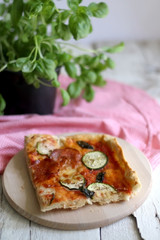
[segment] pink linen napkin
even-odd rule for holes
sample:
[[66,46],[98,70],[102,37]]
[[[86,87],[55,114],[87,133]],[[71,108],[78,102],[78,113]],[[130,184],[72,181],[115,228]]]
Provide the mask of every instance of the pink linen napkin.
[[[154,170],[160,163],[160,113],[160,107],[156,101],[143,91],[117,82],[108,80],[107,85],[103,88],[96,88],[96,93],[94,101],[90,103],[85,102],[82,98],[72,100],[70,105],[63,107],[61,105],[61,100],[60,93],[58,90],[55,109],[55,113],[51,115],[42,116],[34,114],[30,115],[6,116],[0,116],[0,173],[2,174],[8,162],[17,152],[23,148],[24,140],[24,136],[33,133],[38,133],[59,134],[77,132],[101,132],[122,138],[140,149],[148,158]],[[66,87],[69,81],[72,81],[68,77],[60,76],[61,86]]]

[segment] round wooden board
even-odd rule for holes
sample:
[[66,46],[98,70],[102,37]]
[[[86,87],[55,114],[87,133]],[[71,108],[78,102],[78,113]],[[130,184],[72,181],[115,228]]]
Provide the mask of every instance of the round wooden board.
[[106,226],[127,216],[134,212],[146,199],[151,189],[152,181],[152,171],[148,160],[143,153],[130,144],[123,140],[118,138],[118,141],[122,148],[124,153],[125,157],[132,169],[136,171],[140,179],[142,186],[141,190],[134,198],[129,201],[124,201],[122,202],[109,204],[101,206],[97,205],[88,205],[79,209],[75,210],[53,210],[45,213],[41,213],[38,202],[36,198],[35,193],[30,181],[28,172],[25,160],[24,151],[23,149],[12,158],[7,166],[3,175],[3,180],[2,184],[5,196],[10,204],[15,210],[28,219],[45,226],[57,229],[70,230],[82,230],[96,228]]

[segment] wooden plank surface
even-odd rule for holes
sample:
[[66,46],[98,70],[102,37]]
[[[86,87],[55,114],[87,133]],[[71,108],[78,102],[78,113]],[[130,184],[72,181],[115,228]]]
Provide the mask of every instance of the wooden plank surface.
[[[160,176],[160,167],[154,171],[153,178],[153,188],[151,193],[143,205],[132,215],[123,219],[118,222],[106,227],[83,231],[63,231],[50,229],[31,222],[18,214],[10,206],[2,193],[1,176],[0,177],[0,240],[19,240],[23,239],[32,240],[54,239],[86,240],[90,239],[95,240],[122,240],[126,239],[133,240],[139,239],[150,240],[160,240],[160,192],[159,188]],[[111,79],[131,85],[142,89],[146,91],[160,103],[160,41],[156,41],[154,42],[128,42],[123,52],[119,54],[115,54],[111,57],[116,61],[116,66],[115,70],[110,70],[105,72],[104,75],[106,78]],[[98,46],[106,45],[106,43],[95,44]]]
[[156,240],[160,239],[160,190],[159,186],[160,178],[160,167],[159,167],[155,170],[154,174],[152,191],[149,198],[145,201],[145,202],[134,214],[134,215],[136,218],[137,222],[137,226],[142,237],[142,238],[147,240],[152,239]]
[[109,226],[102,228],[101,233],[101,238],[104,240],[108,240],[106,239],[113,240],[111,239],[124,240],[139,240],[142,238],[137,230],[137,226],[134,218],[132,217],[134,216],[129,216],[129,217],[122,219],[122,220],[115,223]]

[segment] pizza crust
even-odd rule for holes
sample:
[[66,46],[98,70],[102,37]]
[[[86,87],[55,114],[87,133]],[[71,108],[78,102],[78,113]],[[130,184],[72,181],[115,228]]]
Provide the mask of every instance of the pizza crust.
[[[127,200],[133,197],[139,192],[141,188],[141,184],[136,172],[132,170],[128,163],[125,159],[122,149],[115,138],[109,135],[103,134],[87,134],[77,134],[70,136],[63,137],[58,137],[53,135],[49,135],[35,134],[25,137],[25,151],[27,164],[30,177],[31,181],[36,193],[39,202],[40,208],[42,212],[48,211],[54,209],[76,209],[88,204],[100,204],[100,205]],[[65,162],[58,171],[56,176],[44,181],[36,182],[35,178],[36,172],[34,165],[38,161],[42,162],[39,165],[46,159],[46,155],[41,154],[37,153],[36,147],[38,142],[48,141],[53,143],[53,152],[55,149],[55,155],[58,148],[59,149],[63,149],[68,148],[81,153],[82,157],[84,153],[91,150],[82,149],[79,145],[74,143],[81,140],[94,144],[93,145],[99,142],[105,143],[106,149],[107,147],[112,154],[113,152],[114,160],[119,168],[118,170],[114,169],[105,168],[105,172],[107,176],[113,178],[117,171],[118,175],[120,171],[124,173],[123,182],[125,178],[126,183],[129,187],[131,191],[121,191],[111,192],[106,189],[98,190],[95,191],[93,197],[91,198],[86,197],[83,193],[78,190],[71,190],[64,187],[59,184],[60,176],[63,175],[63,169],[67,168],[72,163]],[[85,167],[81,162],[77,160],[77,165],[74,165],[74,171],[80,172],[82,173]],[[68,176],[73,175],[68,171]],[[49,160],[52,156],[48,156]],[[59,160],[57,156],[57,161]],[[42,169],[40,167],[39,171]]]

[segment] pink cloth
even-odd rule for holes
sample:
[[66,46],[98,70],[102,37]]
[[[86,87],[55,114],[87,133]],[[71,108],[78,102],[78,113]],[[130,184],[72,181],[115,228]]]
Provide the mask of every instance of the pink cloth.
[[[107,81],[107,85],[103,88],[96,88],[96,93],[94,101],[90,103],[85,102],[83,99],[72,100],[70,105],[61,108],[61,99],[59,91],[58,94],[54,115],[48,115],[44,116],[36,115],[2,116],[0,118],[0,173],[3,173],[6,166],[9,161],[17,152],[23,148],[24,136],[33,133],[38,133],[59,134],[75,132],[101,132],[110,134],[122,138],[140,149],[149,159],[153,169],[160,164],[160,107],[157,102],[141,90],[113,81]],[[65,87],[71,79],[61,76],[60,78],[61,86]]]

